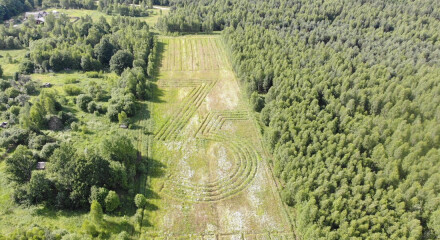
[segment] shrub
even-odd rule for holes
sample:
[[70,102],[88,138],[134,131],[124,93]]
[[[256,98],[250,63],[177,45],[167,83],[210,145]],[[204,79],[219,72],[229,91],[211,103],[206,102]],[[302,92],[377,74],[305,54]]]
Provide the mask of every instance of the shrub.
[[79,87],[72,85],[65,85],[63,88],[63,89],[67,95],[72,96],[76,96],[80,94],[81,93],[81,89]]
[[11,86],[10,82],[6,80],[1,80],[0,78],[0,90],[4,90],[10,87],[11,87]]
[[31,149],[39,150],[42,149],[45,144],[50,141],[50,138],[44,135],[38,135],[32,134],[31,136],[30,134],[28,146]]
[[58,148],[59,146],[59,144],[57,143],[48,143],[46,144],[45,144],[40,152],[40,158],[45,159],[45,160],[50,158],[49,157],[53,154],[54,150]]
[[89,78],[101,78],[101,76],[98,72],[94,71],[92,72],[86,72],[86,76]]
[[79,131],[80,125],[80,124],[76,122],[72,122],[70,126],[71,126],[71,130],[74,131]]
[[28,82],[23,86],[25,90],[26,94],[31,95],[36,94],[37,92],[37,88],[38,88],[35,82],[30,81]]
[[9,113],[10,111],[13,115],[18,116],[20,112],[20,107],[16,106],[12,106],[9,110]]
[[88,104],[94,99],[90,96],[85,94],[80,94],[76,99],[76,103],[78,107],[84,111],[87,111]]
[[34,67],[35,69],[34,63],[29,60],[24,60],[19,66],[19,72],[23,74],[30,74],[34,72]]
[[119,50],[115,55],[113,55],[110,61],[110,70],[113,71],[115,71],[119,76],[124,70],[124,69],[132,67],[133,61],[133,55],[129,52],[123,50]]
[[74,84],[79,82],[79,80],[75,78],[69,78],[65,79],[64,83],[67,84]]
[[7,89],[6,90],[5,92],[9,98],[13,98],[17,97],[20,93],[21,92],[16,89],[12,87],[11,87]]
[[119,197],[116,193],[115,191],[110,191],[105,199],[105,201],[106,211],[111,212],[115,210],[119,207],[120,202]]
[[116,240],[129,240],[131,239],[129,234],[127,232],[123,231],[117,235]]
[[97,106],[96,102],[92,101],[88,103],[87,107],[87,111],[90,113],[96,112],[94,111],[97,110]]
[[92,203],[93,201],[97,201],[99,203],[103,206],[105,205],[105,199],[109,192],[109,190],[103,187],[92,186],[90,195],[89,202]]
[[264,106],[264,101],[263,97],[260,96],[257,92],[253,92],[251,96],[250,100],[252,107],[255,111],[260,112]]
[[134,68],[139,67],[143,69],[146,69],[147,65],[145,61],[141,59],[137,59],[133,61],[133,66]]

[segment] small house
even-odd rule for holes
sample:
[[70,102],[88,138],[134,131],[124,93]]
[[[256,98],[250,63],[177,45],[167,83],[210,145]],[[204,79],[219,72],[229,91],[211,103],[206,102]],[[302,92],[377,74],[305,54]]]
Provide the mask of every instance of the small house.
[[48,88],[52,87],[52,84],[50,83],[45,83],[41,86],[44,88]]
[[7,128],[8,124],[8,122],[4,122],[0,124],[0,127],[3,128]]
[[128,129],[128,126],[126,124],[122,124],[121,123],[120,128],[127,129]]
[[48,14],[47,12],[43,11],[39,11],[37,12],[27,12],[26,11],[24,20],[30,20],[28,19],[33,18],[35,20],[36,24],[43,24],[45,22],[45,18]]
[[39,170],[44,170],[46,167],[46,163],[48,162],[37,162],[37,166],[36,169]]

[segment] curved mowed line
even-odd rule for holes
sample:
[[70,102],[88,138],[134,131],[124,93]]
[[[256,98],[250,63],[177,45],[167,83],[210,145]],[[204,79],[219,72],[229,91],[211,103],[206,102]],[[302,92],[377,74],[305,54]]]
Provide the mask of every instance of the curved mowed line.
[[255,176],[258,168],[258,162],[260,158],[256,150],[242,140],[235,140],[231,141],[231,137],[224,135],[214,134],[205,139],[212,141],[227,143],[234,154],[237,166],[231,174],[215,181],[204,184],[196,184],[184,179],[178,178],[174,176],[169,177],[162,192],[166,196],[183,201],[198,202],[207,202],[223,200],[240,192],[248,186]]

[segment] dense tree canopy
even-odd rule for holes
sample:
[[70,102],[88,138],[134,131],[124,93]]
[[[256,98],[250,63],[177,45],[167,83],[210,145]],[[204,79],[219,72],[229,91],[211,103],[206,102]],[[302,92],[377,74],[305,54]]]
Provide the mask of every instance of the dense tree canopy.
[[[224,42],[230,47],[232,64],[249,93],[255,110],[260,110],[266,142],[274,156],[274,172],[284,182],[282,194],[285,202],[296,209],[295,221],[298,233],[305,239],[338,239],[361,238],[388,239],[436,239],[439,233],[438,216],[440,190],[436,185],[440,177],[440,127],[439,69],[440,45],[438,31],[440,24],[440,2],[435,0],[421,1],[338,0],[324,1],[294,0],[246,1],[176,0],[171,13],[160,20],[157,26],[165,32],[182,32],[223,30]],[[265,98],[262,107],[260,97]]]

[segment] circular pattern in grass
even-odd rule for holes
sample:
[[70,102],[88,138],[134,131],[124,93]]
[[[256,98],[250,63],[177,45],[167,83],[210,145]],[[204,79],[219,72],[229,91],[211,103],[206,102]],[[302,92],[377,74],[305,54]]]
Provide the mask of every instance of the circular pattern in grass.
[[213,144],[218,143],[224,146],[231,155],[231,166],[223,176],[216,178],[211,178],[206,181],[191,181],[191,178],[187,178],[181,175],[170,175],[165,182],[162,193],[167,196],[181,201],[200,202],[205,202],[218,201],[232,196],[242,191],[252,181],[256,174],[258,166],[259,155],[254,148],[243,139],[238,140],[226,135],[214,134],[199,139]]

